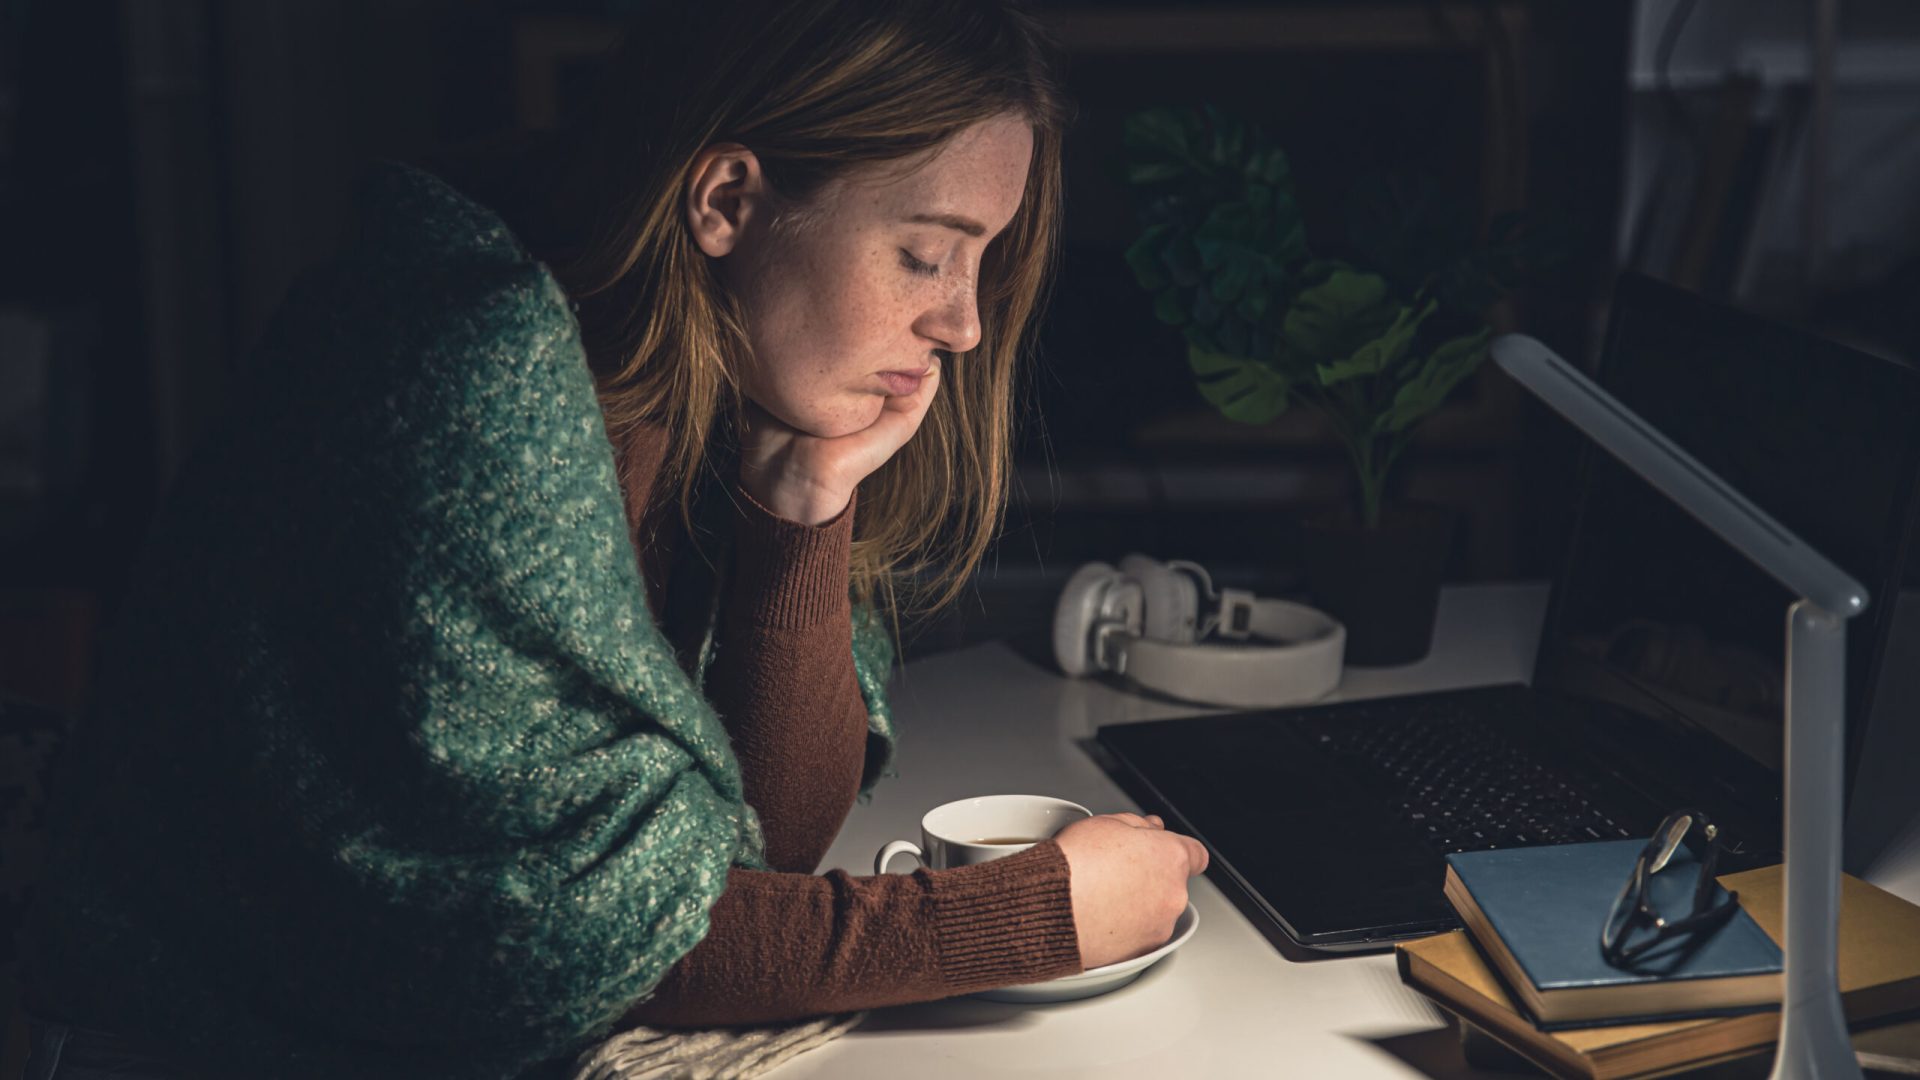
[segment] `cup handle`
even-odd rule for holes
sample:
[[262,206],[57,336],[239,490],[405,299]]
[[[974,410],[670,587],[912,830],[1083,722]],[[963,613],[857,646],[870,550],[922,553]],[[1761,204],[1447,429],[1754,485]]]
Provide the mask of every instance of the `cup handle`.
[[919,846],[910,841],[898,840],[888,843],[880,849],[875,859],[874,871],[877,876],[887,873],[886,867],[893,857],[902,853],[910,853],[925,866],[924,853]]

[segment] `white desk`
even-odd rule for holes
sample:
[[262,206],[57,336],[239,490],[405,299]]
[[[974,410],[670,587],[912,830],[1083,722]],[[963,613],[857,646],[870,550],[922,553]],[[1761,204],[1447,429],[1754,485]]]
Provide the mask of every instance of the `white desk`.
[[[1285,959],[1215,886],[1202,876],[1190,886],[1201,924],[1193,939],[1130,986],[1108,996],[1054,1005],[1020,1006],[961,999],[877,1011],[855,1032],[782,1065],[777,1076],[896,1080],[903,1075],[961,1080],[1004,1075],[1115,1079],[1176,1077],[1508,1077],[1463,1068],[1447,1016],[1399,982],[1390,953],[1297,963]],[[880,784],[870,805],[855,807],[824,864],[870,875],[873,853],[888,839],[917,838],[919,816],[938,803],[977,794],[1018,791],[1067,797],[1100,812],[1138,809],[1078,745],[1099,725],[1202,713],[1204,708],[1143,697],[1098,680],[1069,680],[993,642],[927,658],[904,667],[890,688],[901,737],[895,777]],[[1544,584],[1451,587],[1442,594],[1433,653],[1419,664],[1399,668],[1350,670],[1331,701],[1528,679],[1545,606]],[[1920,828],[1910,828],[1868,878],[1910,899],[1920,897]]]

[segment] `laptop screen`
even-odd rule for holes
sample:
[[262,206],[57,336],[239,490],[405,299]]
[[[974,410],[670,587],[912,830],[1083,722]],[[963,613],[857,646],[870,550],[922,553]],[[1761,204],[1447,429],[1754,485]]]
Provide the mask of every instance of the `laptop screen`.
[[[1597,379],[1609,392],[1867,588],[1873,597],[1868,611],[1848,624],[1848,716],[1863,716],[1885,620],[1892,614],[1920,445],[1920,374],[1909,368],[1720,306],[1639,275],[1624,275],[1617,290]],[[1782,769],[1786,611],[1793,599],[1786,589],[1607,453],[1588,443],[1582,451],[1583,488],[1566,563],[1556,581],[1533,685],[1609,704],[1623,724],[1684,739],[1662,742],[1658,753],[1692,755],[1678,770],[1706,770],[1725,787],[1749,791]],[[1850,783],[1861,724],[1854,723],[1847,760]]]

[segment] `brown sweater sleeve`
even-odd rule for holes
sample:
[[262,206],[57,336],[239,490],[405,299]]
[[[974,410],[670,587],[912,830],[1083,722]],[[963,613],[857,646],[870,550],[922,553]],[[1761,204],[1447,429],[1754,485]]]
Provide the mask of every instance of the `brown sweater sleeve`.
[[1048,842],[1015,856],[974,867],[857,878],[839,870],[811,876],[852,806],[864,764],[868,719],[853,670],[848,575],[854,508],[814,527],[780,518],[733,485],[736,506],[734,569],[703,688],[731,736],[749,801],[761,818],[771,872],[735,869],[710,914],[710,932],[627,1017],[631,1023],[664,1026],[742,1025],[935,999],[998,986],[1049,979],[1081,970],[1067,863],[1057,844]]
[[853,665],[849,565],[856,496],[837,517],[814,527],[780,518],[735,485],[735,567],[716,633],[715,652],[706,676],[705,692],[730,736],[743,773],[747,802],[755,808],[764,828],[767,863],[773,870],[812,873],[832,842],[856,798],[865,759],[869,718]]
[[1049,979],[1081,971],[1070,899],[1068,865],[1058,845],[1050,840],[998,861],[943,871],[916,870],[912,875],[852,876],[838,869],[821,876],[734,870],[713,910],[711,932],[670,971],[651,997],[628,1012],[626,1023],[663,1027],[701,1027],[781,1022],[813,1015],[932,1000],[996,987]]

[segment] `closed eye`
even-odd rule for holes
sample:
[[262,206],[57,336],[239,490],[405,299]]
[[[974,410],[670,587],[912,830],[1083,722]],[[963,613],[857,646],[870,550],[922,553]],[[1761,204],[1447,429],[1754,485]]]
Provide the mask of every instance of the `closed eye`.
[[917,258],[907,249],[900,249],[903,265],[911,272],[925,276],[936,276],[940,268],[936,265],[927,263]]

